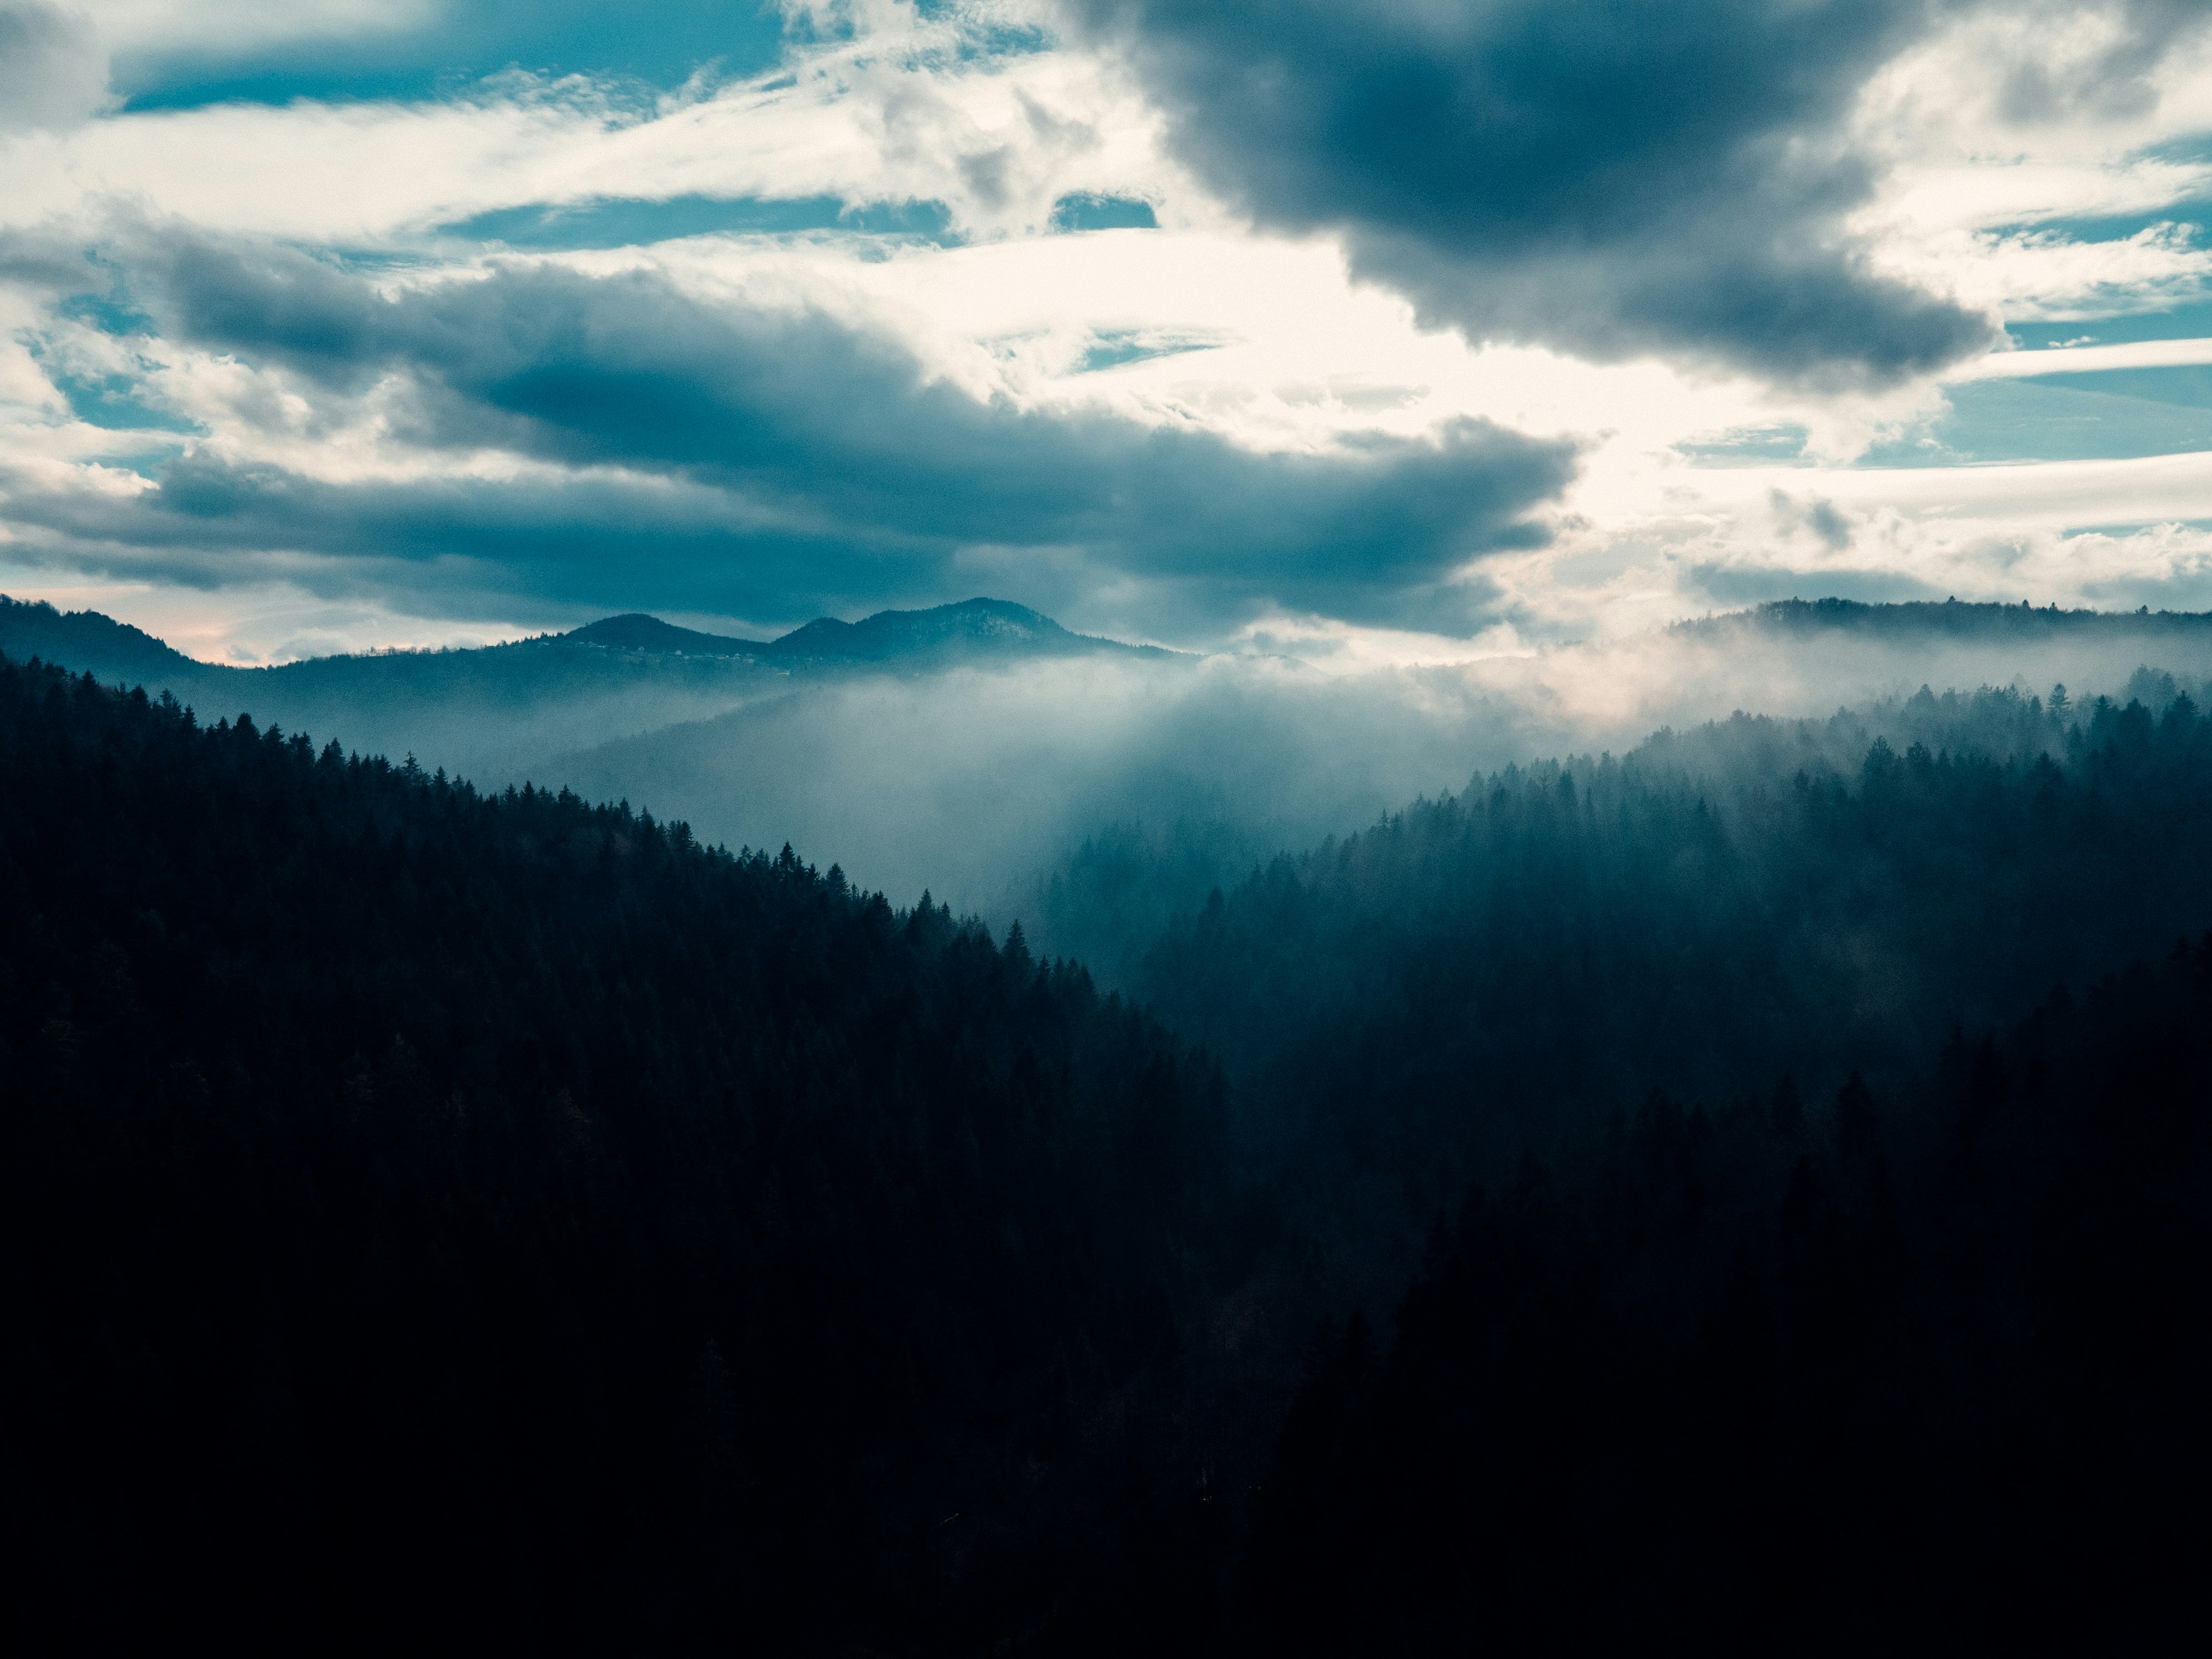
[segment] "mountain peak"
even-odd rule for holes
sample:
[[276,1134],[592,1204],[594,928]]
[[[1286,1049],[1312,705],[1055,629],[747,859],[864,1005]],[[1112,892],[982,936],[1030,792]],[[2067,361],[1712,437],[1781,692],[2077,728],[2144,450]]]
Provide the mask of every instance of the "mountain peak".
[[565,640],[615,649],[663,653],[727,657],[754,654],[763,648],[763,642],[684,629],[643,613],[627,613],[605,618],[558,637]]
[[880,611],[853,623],[830,617],[820,617],[775,641],[768,651],[778,659],[881,661],[906,657],[987,654],[1015,648],[1056,653],[1136,648],[1071,633],[1054,620],[1028,607],[1007,601],[981,597],[923,610]]

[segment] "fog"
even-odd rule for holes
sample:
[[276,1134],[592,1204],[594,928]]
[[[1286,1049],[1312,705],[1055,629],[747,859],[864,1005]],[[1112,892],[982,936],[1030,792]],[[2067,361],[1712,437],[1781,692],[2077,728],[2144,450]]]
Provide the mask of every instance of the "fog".
[[2113,617],[2054,639],[1888,639],[1839,630],[1795,635],[1727,617],[1714,623],[1462,665],[1340,673],[1277,657],[1152,662],[1103,657],[805,684],[726,714],[579,750],[535,768],[537,777],[686,820],[707,841],[774,849],[787,842],[809,860],[909,904],[926,890],[959,910],[1039,927],[1049,873],[1108,832],[1204,847],[1189,875],[1197,896],[1261,858],[1358,829],[1417,797],[1462,789],[1473,775],[1548,757],[1629,751],[1654,732],[1747,713],[1811,717],[1914,692],[2008,684],[2044,695],[2062,681],[2077,701],[2119,691],[2147,664],[2190,678],[2212,672],[2208,631]]
[[787,842],[809,860],[909,903],[926,889],[957,908],[1005,920],[1023,882],[1103,825],[1193,821],[1230,825],[1255,849],[1295,846],[1359,823],[1412,794],[1459,784],[1473,764],[1500,763],[1528,746],[1515,707],[1462,676],[1392,674],[1335,680],[1287,663],[1224,659],[1168,665],[1098,659],[1030,664],[1001,671],[957,669],[923,678],[879,677],[807,688],[725,715],[596,747],[554,763],[559,781],[591,795],[619,796],[687,821],[707,840],[774,848]]
[[[173,691],[210,719],[239,712],[366,753],[406,756],[495,789],[533,781],[685,820],[708,842],[794,851],[906,906],[925,892],[1000,927],[1020,919],[1040,945],[1079,955],[1110,975],[1116,955],[1269,856],[1356,830],[1417,799],[1462,790],[1473,776],[1549,757],[1630,752],[1660,729],[1689,730],[1740,711],[1778,717],[1822,716],[1935,691],[2003,685],[2045,696],[2061,681],[2076,702],[2119,694],[2138,667],[2160,668],[2194,685],[2212,672],[2212,617],[2051,612],[1991,606],[1821,605],[1741,613],[1627,637],[1439,665],[1377,668],[1256,654],[1191,658],[1118,653],[979,659],[929,669],[908,656],[868,669],[816,663],[799,666],[549,641],[471,652],[326,659],[256,672],[200,665],[106,625],[15,608],[9,647]],[[1081,872],[1082,905],[1056,903],[1053,877]],[[1095,922],[1120,907],[1109,937]],[[1705,750],[1674,746],[1680,764]]]

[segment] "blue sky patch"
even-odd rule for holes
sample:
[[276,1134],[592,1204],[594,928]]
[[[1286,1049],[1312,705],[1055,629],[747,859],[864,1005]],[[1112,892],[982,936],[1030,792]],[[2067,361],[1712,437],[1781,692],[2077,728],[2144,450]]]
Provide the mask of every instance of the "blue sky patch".
[[1052,229],[1064,233],[1128,228],[1157,229],[1158,221],[1152,204],[1146,201],[1085,192],[1063,195],[1054,204],[1050,221]]
[[134,110],[191,108],[228,100],[283,105],[298,100],[424,99],[451,93],[512,68],[544,75],[586,74],[671,90],[711,61],[731,76],[757,73],[779,61],[785,37],[781,16],[766,0],[657,0],[653,6],[610,5],[597,0],[468,0],[442,7],[426,26],[270,44],[244,56],[211,40],[206,52],[126,57],[115,64],[114,83]]
[[157,331],[152,318],[137,308],[118,288],[107,295],[82,294],[67,298],[56,307],[58,314],[87,325],[106,334],[120,337],[152,335]]
[[199,433],[203,428],[167,412],[150,408],[143,399],[143,383],[126,374],[86,376],[48,370],[48,380],[67,400],[76,417],[88,425],[109,430],[141,430],[188,434]]
[[1096,335],[1075,368],[1077,373],[1096,373],[1144,361],[1214,349],[1223,343],[1216,339],[1159,336],[1139,331],[1110,331]]
[[2173,338],[2194,338],[2212,336],[2212,298],[2156,311],[2047,322],[2009,323],[2005,330],[2017,345],[2024,349],[2042,349],[2074,343],[2117,344]]
[[662,199],[607,199],[576,204],[534,204],[491,210],[439,228],[444,234],[535,250],[572,251],[640,246],[707,234],[776,235],[836,232],[952,245],[958,240],[945,204],[934,201],[887,202],[850,206],[834,195],[791,198],[726,198],[688,195]]
[[[1868,467],[1923,466],[1933,464],[2131,459],[2212,449],[2212,407],[2134,394],[2120,389],[2087,389],[2087,383],[2112,381],[2115,374],[1970,382],[1948,387],[1951,411],[1929,431],[1933,447],[1917,439],[1876,448],[1861,462]],[[2204,371],[2158,369],[2120,372],[2123,385],[2144,385],[2136,376],[2185,377]],[[2159,381],[2178,397],[2190,382],[2181,377]]]

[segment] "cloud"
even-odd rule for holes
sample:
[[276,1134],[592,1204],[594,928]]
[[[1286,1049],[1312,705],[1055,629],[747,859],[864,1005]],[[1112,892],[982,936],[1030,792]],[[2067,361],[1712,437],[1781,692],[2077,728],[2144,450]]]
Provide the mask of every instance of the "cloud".
[[[106,545],[460,560],[475,582],[500,569],[520,591],[574,602],[680,605],[770,618],[963,596],[981,570],[1049,609],[1109,586],[1144,586],[1164,618],[1207,627],[1278,606],[1451,633],[1476,625],[1482,598],[1467,568],[1487,554],[1541,545],[1547,532],[1534,514],[1570,482],[1575,447],[1459,418],[1423,438],[1355,433],[1316,453],[1260,453],[1190,424],[1149,423],[1091,408],[1027,405],[932,378],[906,344],[805,307],[775,310],[700,300],[651,270],[592,276],[556,264],[519,262],[383,293],[360,278],[288,251],[179,235],[161,240],[133,264],[166,337],[185,348],[236,356],[337,430],[373,401],[386,455],[348,476],[312,477],[311,450],[272,461],[235,435],[169,463],[152,489],[94,497],[15,488],[9,515]],[[481,469],[484,455],[519,457],[527,476]]]
[[1770,499],[1775,522],[1784,536],[1800,530],[1807,531],[1831,554],[1841,554],[1851,545],[1852,533],[1849,520],[1828,501],[1816,498],[1802,503],[1778,488],[1771,492]]
[[94,31],[83,15],[37,0],[0,0],[0,132],[72,126],[96,113],[107,96],[107,58]]
[[[663,94],[610,66],[574,74],[527,71],[536,58],[501,49],[477,76],[441,52],[436,32],[378,36],[382,46],[421,54],[420,75],[373,71],[369,44],[349,39],[315,46],[338,66],[327,74],[222,55],[175,61],[193,85],[149,92],[117,70],[129,106],[59,143],[9,145],[0,224],[97,210],[102,200],[141,200],[209,229],[362,245],[412,240],[488,213],[542,216],[613,204],[702,201],[801,204],[825,197],[857,213],[904,204],[936,204],[963,237],[1040,234],[1070,194],[1160,201],[1181,181],[1150,143],[1153,118],[1133,89],[1085,54],[1007,46],[963,9],[889,34],[795,45],[773,71],[742,77],[731,59]],[[721,0],[694,0],[685,15],[702,31],[732,11]],[[619,19],[628,33],[655,39],[659,9]],[[666,223],[635,226],[633,240],[678,232]],[[508,20],[531,30],[528,7]],[[612,15],[577,3],[565,12]],[[769,17],[769,46],[783,41]]]
[[1432,323],[1455,325],[1475,337],[1548,343],[1611,360],[1654,351],[1732,365],[1777,380],[1885,383],[1936,368],[1988,343],[1988,322],[1939,294],[1882,272],[1847,222],[1872,191],[1873,170],[1844,138],[1855,94],[1940,9],[1916,0],[1710,0],[1696,5],[1579,8],[1534,0],[1343,5],[1337,0],[1273,0],[1229,8],[1196,0],[1070,0],[1077,16],[1120,40],[1172,122],[1173,143],[1187,161],[1266,228],[1341,233],[1357,272],[1403,291]]
[[2118,120],[2141,115],[2160,101],[2155,74],[2172,47],[2210,22],[2200,0],[2116,0],[2100,7],[2083,8],[2073,0],[2046,0],[2046,3],[2012,6],[2029,27],[2017,29],[2000,48],[2007,51],[1997,109],[2005,120],[2020,125],[2045,125],[2067,119]]

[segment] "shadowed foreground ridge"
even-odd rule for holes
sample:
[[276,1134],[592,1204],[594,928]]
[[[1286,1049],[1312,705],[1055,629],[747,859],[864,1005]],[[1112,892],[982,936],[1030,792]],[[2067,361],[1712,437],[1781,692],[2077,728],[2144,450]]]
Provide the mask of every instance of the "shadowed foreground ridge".
[[204,728],[177,708],[0,660],[0,1222],[9,1284],[7,1516],[13,1625],[75,1647],[188,1632],[281,1648],[460,1644],[680,1648],[734,1632],[771,1644],[889,1631],[958,1647],[970,1602],[1034,1620],[1076,1540],[1112,1555],[1111,1522],[1068,1520],[1104,1447],[1074,1431],[1109,1395],[1131,1425],[1206,1276],[1218,1182],[1216,1085],[1204,1066],[1071,966],[1042,963],[929,905],[902,914],[793,858],[704,851],[682,825],[537,791],[482,797],[467,787],[237,721]]

